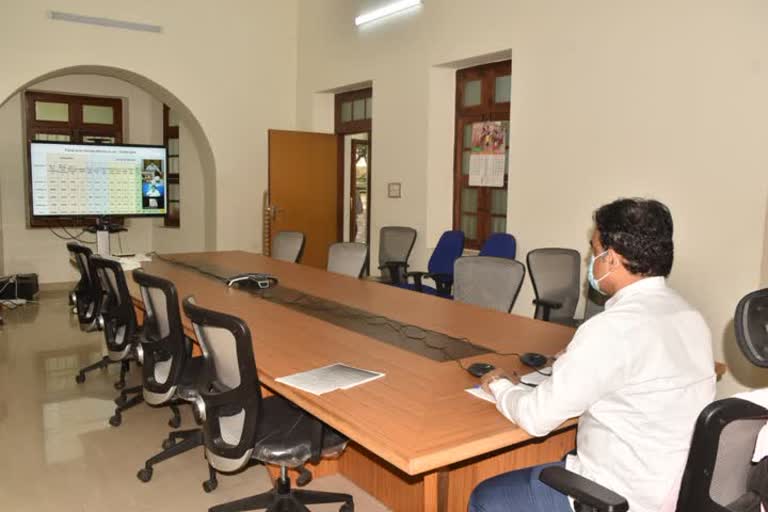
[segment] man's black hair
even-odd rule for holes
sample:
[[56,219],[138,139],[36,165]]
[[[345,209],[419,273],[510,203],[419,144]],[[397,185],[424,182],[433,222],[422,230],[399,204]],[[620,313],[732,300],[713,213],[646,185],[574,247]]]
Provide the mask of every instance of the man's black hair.
[[594,218],[604,250],[612,249],[626,259],[625,267],[631,273],[648,277],[653,276],[668,276],[672,267],[674,251],[673,238],[673,223],[669,209],[658,200],[636,199],[619,199],[596,210]]

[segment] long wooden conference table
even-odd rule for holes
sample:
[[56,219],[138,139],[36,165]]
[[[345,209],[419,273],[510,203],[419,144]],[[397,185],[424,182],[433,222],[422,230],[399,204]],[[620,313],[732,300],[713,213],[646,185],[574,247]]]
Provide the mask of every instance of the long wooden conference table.
[[[349,437],[352,442],[338,460],[327,460],[310,470],[317,476],[338,472],[394,510],[411,512],[466,511],[469,495],[477,483],[489,477],[513,469],[558,460],[575,446],[575,421],[569,421],[545,438],[535,439],[500,415],[493,405],[464,391],[478,382],[454,361],[437,361],[234,288],[190,268],[157,259],[141,265],[149,273],[166,278],[176,284],[180,300],[192,294],[201,306],[236,315],[248,323],[252,335],[255,359],[262,385],[270,392],[279,394]],[[178,254],[164,256],[195,266],[215,268],[225,275],[247,272],[267,272],[279,278],[280,285],[407,324],[464,339],[498,353],[527,352],[554,354],[564,348],[574,334],[571,328],[455,302],[240,251]],[[318,396],[278,383],[276,378],[338,362],[387,374],[383,378],[346,390],[339,390]],[[489,353],[462,359],[463,366],[479,361],[527,374],[517,357]],[[143,307],[137,285],[127,277],[136,309]],[[190,337],[194,336],[190,321],[182,314],[185,330]]]

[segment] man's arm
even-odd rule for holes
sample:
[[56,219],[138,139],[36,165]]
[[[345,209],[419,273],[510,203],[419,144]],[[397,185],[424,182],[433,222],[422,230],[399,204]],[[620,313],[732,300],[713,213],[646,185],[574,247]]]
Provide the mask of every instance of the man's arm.
[[534,436],[545,436],[567,419],[581,415],[592,404],[604,396],[622,387],[625,382],[626,353],[617,330],[611,328],[610,321],[586,323],[577,331],[566,352],[555,361],[551,377],[531,391],[523,390],[504,379],[493,381],[489,386],[497,401],[497,408],[506,417]]

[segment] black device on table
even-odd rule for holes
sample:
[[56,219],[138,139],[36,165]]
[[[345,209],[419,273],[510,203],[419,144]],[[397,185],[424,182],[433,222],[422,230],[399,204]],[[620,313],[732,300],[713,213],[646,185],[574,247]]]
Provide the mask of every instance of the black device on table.
[[495,369],[495,367],[488,363],[481,362],[477,362],[470,365],[467,369],[470,374],[478,378]]
[[237,286],[246,287],[251,287],[259,289],[266,289],[277,285],[279,281],[276,277],[268,274],[260,273],[242,273],[229,277],[226,282],[229,287]]
[[[520,361],[525,365],[531,368],[537,369],[545,366],[548,362],[549,358],[542,354],[530,352],[529,353],[525,353],[520,356]],[[478,378],[495,369],[495,366],[488,363],[480,362],[476,362],[466,368],[470,374]]]

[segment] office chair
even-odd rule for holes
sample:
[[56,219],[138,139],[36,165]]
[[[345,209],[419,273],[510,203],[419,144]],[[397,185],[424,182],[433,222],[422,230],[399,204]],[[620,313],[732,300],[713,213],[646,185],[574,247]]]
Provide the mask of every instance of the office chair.
[[379,269],[382,276],[378,279],[382,282],[395,285],[399,284],[405,280],[405,274],[408,268],[408,261],[417,236],[417,231],[411,227],[391,226],[385,226],[380,229],[379,246]]
[[205,373],[198,386],[198,398],[195,403],[196,416],[202,420],[206,459],[215,471],[228,473],[240,471],[251,465],[262,463],[280,465],[281,473],[273,489],[264,493],[212,507],[209,512],[231,512],[265,508],[269,511],[307,511],[304,505],[342,502],[341,512],[354,512],[353,498],[346,494],[291,489],[288,467],[302,467],[308,460],[315,464],[324,456],[336,456],[346,447],[347,439],[278,395],[263,398],[253,351],[253,346],[249,328],[241,319],[199,307],[190,296],[183,303],[184,311],[193,324],[205,358]]
[[[91,261],[93,254],[91,249],[83,245],[73,242],[68,242],[67,248],[77,267],[80,274],[80,279],[70,296],[70,301],[74,303],[74,311],[78,317],[80,328],[87,332],[92,332],[98,329],[100,325],[99,320],[102,297],[102,290],[93,272]],[[76,383],[83,383],[86,379],[86,373],[99,369],[104,369],[113,364],[121,363],[121,360],[112,359],[108,354],[96,362],[80,369],[75,377]],[[115,385],[116,389],[121,389],[120,381],[124,385],[124,377],[121,373],[121,378]]]
[[92,274],[96,276],[102,295],[99,322],[104,332],[108,359],[112,362],[121,364],[120,377],[114,388],[123,390],[115,402],[117,407],[109,422],[112,426],[120,426],[122,419],[122,412],[141,403],[143,399],[141,385],[124,389],[126,382],[125,377],[129,370],[131,361],[137,361],[136,351],[142,334],[137,322],[133,306],[122,268],[119,262],[93,254],[90,258]]
[[[428,262],[428,272],[406,272],[406,279],[413,278],[413,284],[406,282],[398,286],[420,292],[446,297],[449,297],[453,283],[453,274],[455,261],[462,255],[464,244],[464,233],[460,231],[446,231],[442,235]],[[434,288],[423,284],[423,278],[430,278],[436,283]]]
[[530,251],[527,255],[527,265],[536,298],[532,303],[536,306],[534,318],[569,325],[575,325],[574,316],[580,293],[580,274],[581,256],[578,251],[572,249],[556,248],[543,248]]
[[302,256],[305,243],[305,238],[304,233],[292,231],[281,231],[275,235],[273,240],[271,257],[283,261],[294,263],[298,263]]
[[493,233],[483,244],[478,255],[481,256],[490,256],[510,259],[514,260],[516,255],[516,240],[511,234],[505,233]]
[[588,320],[594,316],[604,311],[605,304],[607,297],[602,295],[590,286],[588,286],[584,313],[583,318],[580,323]]
[[524,265],[512,259],[484,256],[466,256],[456,260],[454,271],[454,299],[463,302],[507,313],[511,311],[524,279],[526,270]]
[[73,311],[77,314],[80,328],[88,332],[95,331],[98,327],[97,322],[100,296],[100,292],[97,284],[91,274],[90,262],[90,258],[93,253],[91,249],[75,242],[69,242],[66,245],[71,257],[74,261],[80,275],[80,279],[70,295],[70,301],[74,306]]
[[[135,269],[132,276],[140,288],[145,313],[144,322],[144,334],[138,352],[142,368],[143,399],[148,405],[156,407],[169,406],[173,414],[168,426],[178,428],[181,422],[178,405],[186,404],[195,398],[194,388],[203,368],[203,357],[192,357],[192,341],[184,335],[177,292],[172,282],[146,273],[140,269]],[[163,451],[147,460],[137,476],[143,483],[152,479],[153,465],[202,445],[203,438],[201,429],[172,431],[162,445]],[[210,486],[215,489],[215,478],[214,483]]]
[[[759,491],[765,492],[767,458],[756,465],[751,462],[758,434],[768,420],[768,410],[755,403],[737,398],[726,398],[712,403],[702,411],[696,422],[678,497],[676,512],[742,512],[759,510],[761,498]],[[750,361],[760,367],[768,367],[768,310],[768,288],[747,294],[738,304],[734,321],[738,345]],[[551,467],[541,472],[540,480],[555,489],[572,497],[581,504],[583,512],[622,512],[629,509],[624,498],[599,485],[560,467]]]
[[368,255],[368,248],[367,244],[348,242],[333,243],[329,248],[327,271],[358,278],[362,275]]

